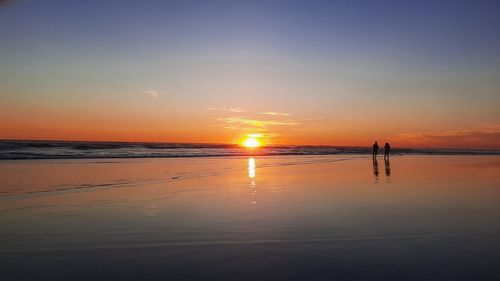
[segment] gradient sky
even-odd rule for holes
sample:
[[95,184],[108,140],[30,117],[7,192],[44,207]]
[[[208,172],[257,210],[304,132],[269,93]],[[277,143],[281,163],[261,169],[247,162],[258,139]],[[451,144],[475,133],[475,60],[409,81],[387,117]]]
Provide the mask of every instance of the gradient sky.
[[500,1],[274,1],[139,1],[13,0],[0,3],[0,139],[37,139],[202,142],[233,143],[247,134],[263,134],[265,143],[286,144],[369,145],[374,141],[389,141],[395,146],[500,147]]

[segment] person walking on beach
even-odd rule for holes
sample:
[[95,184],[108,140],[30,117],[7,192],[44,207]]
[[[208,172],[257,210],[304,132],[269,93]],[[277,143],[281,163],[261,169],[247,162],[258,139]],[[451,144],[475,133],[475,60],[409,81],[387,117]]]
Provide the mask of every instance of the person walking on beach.
[[384,158],[388,158],[389,156],[390,148],[391,148],[388,142],[386,142],[384,146],[385,151],[384,152]]
[[375,158],[376,158],[378,153],[379,147],[377,141],[375,141],[374,145],[373,143],[372,157]]

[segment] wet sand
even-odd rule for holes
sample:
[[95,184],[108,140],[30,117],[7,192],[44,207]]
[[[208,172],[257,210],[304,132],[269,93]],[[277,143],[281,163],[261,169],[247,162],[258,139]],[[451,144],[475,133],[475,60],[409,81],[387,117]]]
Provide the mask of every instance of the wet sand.
[[240,157],[153,159],[49,160],[0,161],[0,279],[8,280],[500,280],[500,156],[395,156],[388,162],[381,158],[374,163],[370,157],[361,155],[333,156]]

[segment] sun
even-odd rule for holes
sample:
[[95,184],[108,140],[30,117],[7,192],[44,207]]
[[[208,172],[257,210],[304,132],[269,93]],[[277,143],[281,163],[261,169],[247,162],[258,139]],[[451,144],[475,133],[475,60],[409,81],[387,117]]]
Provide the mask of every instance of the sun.
[[250,138],[246,138],[242,143],[242,147],[243,146],[247,148],[257,148],[261,146],[261,144],[259,140],[253,137],[248,137]]

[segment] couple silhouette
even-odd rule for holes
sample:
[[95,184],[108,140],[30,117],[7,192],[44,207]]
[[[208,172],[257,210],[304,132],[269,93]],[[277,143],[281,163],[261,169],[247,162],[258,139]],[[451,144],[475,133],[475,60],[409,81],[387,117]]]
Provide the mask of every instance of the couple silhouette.
[[[377,156],[379,148],[377,141],[375,141],[374,145],[373,143],[372,158],[374,158],[374,160]],[[384,146],[384,158],[389,158],[390,148],[391,148],[388,142],[386,142]]]

